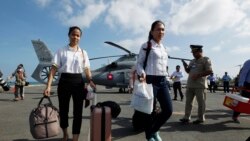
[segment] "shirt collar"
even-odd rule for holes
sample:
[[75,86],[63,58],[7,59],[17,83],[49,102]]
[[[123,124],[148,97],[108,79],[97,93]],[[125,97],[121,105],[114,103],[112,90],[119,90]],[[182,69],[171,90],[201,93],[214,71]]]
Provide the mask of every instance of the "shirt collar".
[[150,40],[152,44],[152,46],[157,47],[162,47],[163,46],[161,42],[160,44],[156,43],[153,39]]
[[[67,49],[70,51],[75,51],[73,48],[68,45],[67,44]],[[79,49],[79,46],[77,46],[77,50],[76,51],[80,50]]]

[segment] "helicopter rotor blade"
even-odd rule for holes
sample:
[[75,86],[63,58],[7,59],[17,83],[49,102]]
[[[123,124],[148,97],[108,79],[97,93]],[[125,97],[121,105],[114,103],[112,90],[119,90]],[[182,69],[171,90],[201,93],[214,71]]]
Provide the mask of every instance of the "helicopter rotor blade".
[[104,42],[110,45],[118,48],[123,50],[129,54],[130,54],[131,56],[132,52],[125,48],[119,45],[109,41],[106,41]]
[[113,56],[107,56],[101,57],[91,58],[88,60],[93,60],[107,58],[116,57],[120,57],[125,55],[115,55]]

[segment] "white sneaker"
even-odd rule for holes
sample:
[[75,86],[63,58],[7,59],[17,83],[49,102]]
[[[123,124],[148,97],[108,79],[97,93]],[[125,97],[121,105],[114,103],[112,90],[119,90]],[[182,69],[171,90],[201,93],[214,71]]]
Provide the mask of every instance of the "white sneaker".
[[151,138],[146,141],[156,141],[152,136]]
[[17,97],[12,100],[16,101],[19,101],[20,99],[21,98]]
[[155,140],[156,141],[162,141],[161,136],[160,138],[159,132],[156,132],[153,136],[153,137]]

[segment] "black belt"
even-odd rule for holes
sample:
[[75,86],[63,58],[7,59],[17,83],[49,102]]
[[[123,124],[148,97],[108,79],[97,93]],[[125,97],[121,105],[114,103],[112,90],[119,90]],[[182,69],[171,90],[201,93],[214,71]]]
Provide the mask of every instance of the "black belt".
[[146,75],[146,82],[149,83],[156,83],[166,81],[166,76],[162,76],[150,75]]
[[66,83],[83,83],[83,78],[81,73],[74,74],[68,73],[62,73],[60,78],[59,82]]

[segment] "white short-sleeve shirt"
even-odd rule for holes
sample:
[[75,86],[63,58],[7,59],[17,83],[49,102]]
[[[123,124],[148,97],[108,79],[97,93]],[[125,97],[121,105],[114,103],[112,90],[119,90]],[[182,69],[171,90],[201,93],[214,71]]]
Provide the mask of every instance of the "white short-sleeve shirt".
[[142,73],[146,73],[148,75],[165,76],[167,75],[167,71],[166,67],[167,67],[168,56],[167,49],[162,45],[164,44],[158,44],[153,40],[151,40],[152,47],[149,53],[147,63],[145,70],[144,69],[143,67],[144,61],[146,57],[146,53],[145,49],[147,48],[147,42],[143,44],[140,50],[137,62],[137,72],[140,76]]
[[171,76],[172,78],[173,76],[173,81],[176,82],[181,82],[181,77],[182,79],[183,75],[181,71],[177,72],[179,71],[174,71]]
[[90,68],[90,64],[88,56],[86,51],[78,47],[76,51],[71,48],[72,47],[67,46],[66,47],[59,49],[55,55],[52,63],[53,63],[53,65],[57,67],[59,73],[83,73],[85,68]]

